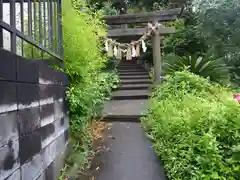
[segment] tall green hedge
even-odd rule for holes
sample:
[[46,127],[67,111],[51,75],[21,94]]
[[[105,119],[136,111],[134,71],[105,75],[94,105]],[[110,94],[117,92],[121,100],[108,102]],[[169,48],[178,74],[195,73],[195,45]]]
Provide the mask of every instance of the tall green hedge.
[[101,20],[102,12],[100,11],[92,11],[86,4],[85,0],[70,1],[72,0],[65,0],[63,3],[63,23],[64,57],[64,72],[68,75],[70,82],[67,93],[67,97],[69,104],[70,126],[70,137],[72,148],[67,163],[71,167],[69,172],[70,176],[75,175],[88,162],[88,158],[91,153],[91,148],[92,142],[90,126],[91,119],[97,115],[97,107],[103,103],[109,95],[111,91],[111,89],[116,87],[118,83],[118,77],[115,71],[105,73],[101,72],[104,68],[108,58],[102,54],[102,46],[99,40],[101,36],[106,32],[105,25]]

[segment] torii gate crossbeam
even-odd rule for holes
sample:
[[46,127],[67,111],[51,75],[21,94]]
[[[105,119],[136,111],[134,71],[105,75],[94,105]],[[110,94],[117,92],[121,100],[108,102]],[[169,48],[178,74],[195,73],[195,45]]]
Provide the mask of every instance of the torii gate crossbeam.
[[[146,29],[144,28],[122,28],[118,29],[114,29],[108,30],[108,34],[107,36],[111,38],[128,37],[135,36],[133,37],[138,36],[142,36],[146,31]],[[160,27],[159,31],[161,36],[163,35],[170,34],[175,32],[175,28],[173,27]]]
[[[154,20],[159,21],[157,22],[171,21],[176,20],[179,16],[181,13],[182,9],[180,8],[174,8],[176,9],[172,9],[161,12],[155,12],[136,14],[126,14],[115,16],[105,16],[104,19],[106,22],[106,24],[111,25],[129,24],[136,23],[146,23],[151,22]],[[181,14],[184,15],[184,14],[185,13]]]

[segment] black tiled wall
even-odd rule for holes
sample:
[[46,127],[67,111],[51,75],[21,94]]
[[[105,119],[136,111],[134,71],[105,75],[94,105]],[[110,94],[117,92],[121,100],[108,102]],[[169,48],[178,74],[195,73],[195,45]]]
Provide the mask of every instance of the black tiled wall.
[[16,55],[6,50],[0,49],[0,180],[28,180],[29,178],[32,180],[38,179],[45,180],[55,180],[61,169],[63,162],[63,158],[68,142],[68,124],[67,105],[65,99],[65,90],[68,82],[67,78],[63,72],[57,71],[50,67],[47,63],[43,61],[27,59]]

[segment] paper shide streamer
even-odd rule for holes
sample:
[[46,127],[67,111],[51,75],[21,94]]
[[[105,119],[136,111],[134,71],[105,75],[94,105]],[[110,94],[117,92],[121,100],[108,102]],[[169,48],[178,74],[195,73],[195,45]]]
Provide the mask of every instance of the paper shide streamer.
[[109,57],[113,57],[113,48],[112,43],[109,43],[108,50],[108,55]]
[[136,46],[136,57],[140,57],[140,45],[138,43]]
[[118,47],[117,52],[117,59],[120,59],[118,60],[122,59],[122,51],[120,47]]
[[143,52],[146,52],[147,48],[145,43],[143,39],[142,42],[142,46]]
[[136,52],[135,47],[136,46],[132,45],[132,57],[136,57]]
[[128,46],[127,51],[126,60],[132,60],[131,47],[132,46]]
[[108,41],[106,39],[105,44],[105,49],[108,53],[109,48],[108,50]]
[[117,57],[117,48],[118,47],[114,46],[114,51],[113,49],[114,53],[114,56]]

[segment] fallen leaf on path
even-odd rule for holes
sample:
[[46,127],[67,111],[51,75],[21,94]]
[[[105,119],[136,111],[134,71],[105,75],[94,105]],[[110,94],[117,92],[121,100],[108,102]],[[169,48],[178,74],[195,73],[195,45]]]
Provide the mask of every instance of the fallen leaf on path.
[[92,124],[92,128],[91,126],[93,138],[96,140],[101,139],[102,139],[104,132],[106,128],[106,124],[105,122],[97,121],[93,121]]

